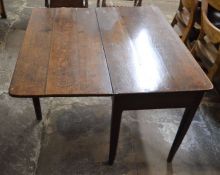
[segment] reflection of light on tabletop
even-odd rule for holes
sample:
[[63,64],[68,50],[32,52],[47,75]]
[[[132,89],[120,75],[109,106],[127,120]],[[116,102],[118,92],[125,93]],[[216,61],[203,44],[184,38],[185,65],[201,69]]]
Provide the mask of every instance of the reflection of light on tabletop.
[[152,91],[157,89],[163,77],[161,77],[160,70],[162,68],[160,64],[161,64],[159,60],[161,59],[159,54],[155,48],[155,46],[146,30],[142,29],[137,35],[137,36],[134,41],[138,55],[138,59],[135,59],[135,66],[137,69],[138,76],[139,80],[139,85],[141,89],[150,90]]

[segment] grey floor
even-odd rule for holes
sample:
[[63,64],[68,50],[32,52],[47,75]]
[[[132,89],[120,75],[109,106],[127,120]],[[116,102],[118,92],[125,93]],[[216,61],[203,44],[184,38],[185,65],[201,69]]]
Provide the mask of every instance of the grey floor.
[[[106,165],[108,155],[109,139],[111,104],[111,98],[47,98],[41,100],[42,104],[44,118],[42,122],[36,122],[31,99],[15,99],[8,95],[8,89],[15,64],[22,42],[32,7],[41,7],[44,5],[43,0],[5,0],[5,4],[8,16],[8,19],[0,19],[0,175],[100,175],[152,175],[186,175],[184,174],[215,175],[220,174],[220,104],[203,100],[197,112],[193,122],[172,164],[167,164],[166,159],[180,121],[184,109],[132,111],[123,113],[123,118],[120,136],[117,158],[113,166]],[[145,0],[143,5],[150,4],[154,4],[159,6],[170,22],[178,4],[178,0]],[[92,8],[95,3],[90,3]]]

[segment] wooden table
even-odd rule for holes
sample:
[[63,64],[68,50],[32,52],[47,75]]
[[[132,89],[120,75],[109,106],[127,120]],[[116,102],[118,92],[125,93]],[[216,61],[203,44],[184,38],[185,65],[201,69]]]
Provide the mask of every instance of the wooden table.
[[115,158],[120,126],[122,111],[127,110],[152,109],[165,108],[177,108],[182,107],[186,108],[180,126],[168,157],[168,163],[172,160],[188,129],[198,106],[205,91],[212,89],[212,85],[199,66],[165,19],[157,7],[150,7],[123,8],[72,9],[71,8],[49,9],[34,9],[28,26],[22,48],[19,55],[9,91],[11,96],[20,97],[32,97],[36,114],[38,120],[42,119],[39,97],[55,97],[60,96],[64,97],[93,96],[111,96],[113,100],[110,143],[109,164],[113,164]]

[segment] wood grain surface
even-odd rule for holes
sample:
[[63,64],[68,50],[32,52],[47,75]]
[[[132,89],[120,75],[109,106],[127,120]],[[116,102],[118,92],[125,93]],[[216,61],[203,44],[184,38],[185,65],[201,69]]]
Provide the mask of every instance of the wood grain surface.
[[75,9],[67,8],[65,9],[58,9],[56,10],[51,52],[50,61],[48,71],[46,94],[50,95],[57,94],[109,94],[112,92],[108,72],[107,66],[101,42],[95,11],[88,9],[83,10],[81,9]]
[[93,96],[134,93],[169,92],[202,91],[212,89],[212,85],[208,79],[189,52],[158,9],[150,6],[149,7],[127,8],[108,8],[86,9],[63,8],[55,9],[34,9],[29,23],[22,48],[17,63],[10,88],[10,95],[20,97],[43,96]]
[[158,8],[149,6],[150,7],[132,8],[103,8],[97,9],[97,13],[99,24],[107,61],[112,82],[113,90],[115,94],[138,93],[163,92],[191,91],[195,91],[211,89],[212,85],[201,69],[185,46],[181,42],[179,38],[165,19]]
[[10,94],[15,95],[21,96],[36,95],[44,95],[46,86],[48,65],[50,56],[50,51],[52,34],[54,10],[35,9],[32,14],[30,19],[23,43],[16,65],[10,87]]
[[[60,8],[56,9],[34,9],[26,34],[22,51],[18,59],[10,89],[10,94],[16,96],[30,96],[34,95],[39,96],[79,96],[84,95],[89,96],[98,95],[107,95],[112,94],[112,90],[106,61],[102,45],[96,18],[95,10],[87,9]],[[45,18],[47,13],[51,14],[54,10],[53,26],[49,20]],[[42,30],[47,27],[50,25],[50,32]],[[36,30],[39,31],[37,34]]]

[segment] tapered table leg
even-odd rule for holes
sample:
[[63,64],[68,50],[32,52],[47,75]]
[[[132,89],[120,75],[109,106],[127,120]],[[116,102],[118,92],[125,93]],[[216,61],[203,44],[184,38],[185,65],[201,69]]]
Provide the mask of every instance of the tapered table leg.
[[167,159],[167,162],[171,162],[180,145],[181,144],[184,137],[187,132],[192,121],[197,109],[199,105],[199,103],[196,104],[190,107],[186,108],[182,119],[176,135],[175,139],[173,143]]
[[38,120],[42,120],[42,114],[41,110],[40,101],[38,97],[33,97],[32,100],[33,98],[34,110],[35,108],[36,119]]
[[0,10],[2,18],[6,18],[8,16],[6,14],[4,5],[3,0],[0,0]]
[[122,109],[119,109],[121,108],[117,105],[117,101],[113,96],[112,113],[111,123],[110,140],[110,144],[109,161],[109,165],[112,165],[114,162],[114,158],[115,160],[116,153],[118,142],[119,135],[120,129],[121,117],[122,113]]
[[48,0],[45,0],[45,7],[47,7],[48,9],[49,5]]

